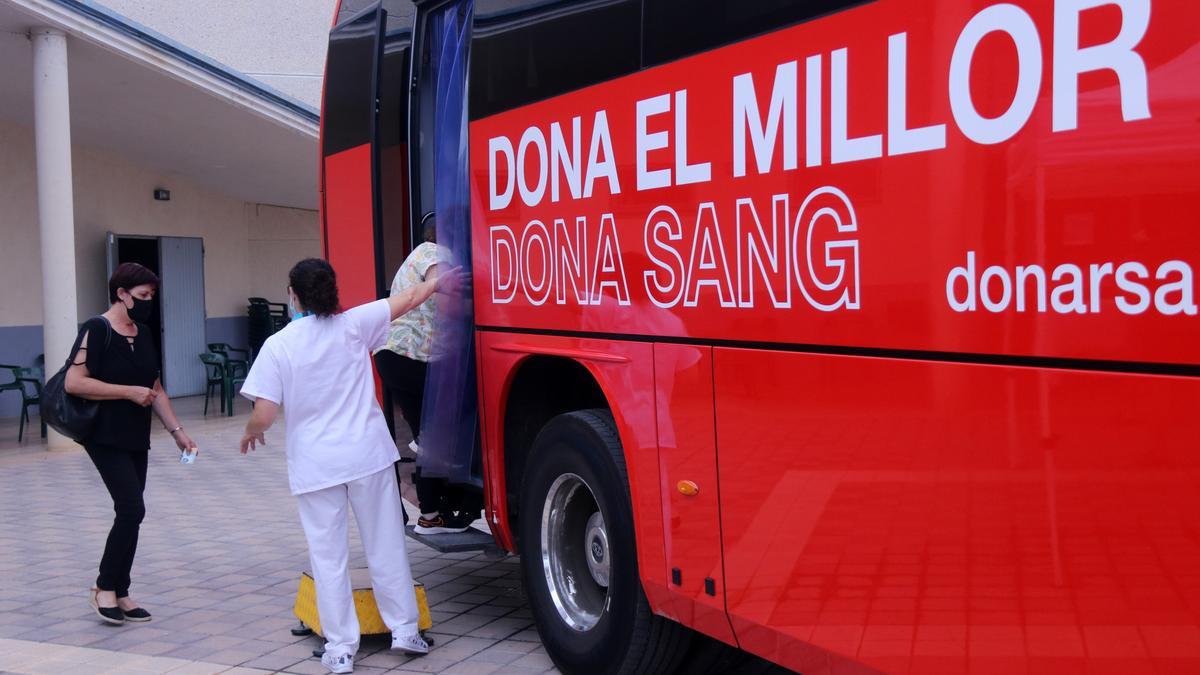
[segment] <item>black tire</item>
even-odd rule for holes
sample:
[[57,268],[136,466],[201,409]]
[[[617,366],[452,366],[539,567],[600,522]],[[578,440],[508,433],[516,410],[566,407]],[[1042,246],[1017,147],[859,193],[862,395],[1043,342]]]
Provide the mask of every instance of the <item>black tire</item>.
[[[689,646],[692,631],[652,613],[642,588],[637,566],[635,532],[623,451],[611,414],[605,410],[586,410],[559,415],[546,424],[534,441],[520,493],[519,546],[526,589],[542,643],[557,667],[568,675],[587,673],[616,675],[673,672]],[[591,607],[602,606],[593,626],[573,627],[555,601],[543,558],[543,514],[553,486],[577,479],[588,488],[607,532],[608,585],[606,589],[586,572],[576,586],[582,590],[576,596],[592,599]],[[581,561],[593,550],[584,545],[586,529],[587,494],[572,501],[572,514],[557,531],[566,530],[571,542],[577,529]],[[590,593],[601,592],[598,602]],[[572,556],[562,555],[557,558],[567,560]]]
[[690,650],[680,663],[677,672],[681,675],[793,675],[795,672],[698,632],[694,631]]
[[701,633],[694,631],[691,647],[679,666],[678,672],[684,675],[727,675],[740,672],[739,670],[749,659],[749,655],[738,649]]

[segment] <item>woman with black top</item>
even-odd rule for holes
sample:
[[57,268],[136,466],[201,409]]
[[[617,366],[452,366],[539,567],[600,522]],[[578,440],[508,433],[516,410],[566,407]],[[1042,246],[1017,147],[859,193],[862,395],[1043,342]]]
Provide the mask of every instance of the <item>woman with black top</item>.
[[135,263],[120,264],[109,282],[110,310],[84,323],[75,344],[76,357],[66,376],[65,389],[70,394],[101,403],[93,431],[83,444],[113,499],[115,517],[99,567],[99,575],[90,596],[91,605],[104,622],[149,621],[152,616],[129,597],[130,573],[136,550],[139,527],[145,513],[143,494],[146,482],[151,411],[155,413],[170,432],[181,452],[195,446],[181,427],[159,379],[159,355],[149,328],[144,325],[152,310],[159,279],[153,272]]

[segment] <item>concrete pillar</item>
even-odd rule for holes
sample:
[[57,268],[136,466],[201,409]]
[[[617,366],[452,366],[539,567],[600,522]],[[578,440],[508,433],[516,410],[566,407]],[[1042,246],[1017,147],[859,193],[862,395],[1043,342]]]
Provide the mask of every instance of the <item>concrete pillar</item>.
[[[62,31],[49,28],[38,28],[31,31],[33,59],[36,165],[43,290],[43,314],[44,350],[47,369],[53,369],[66,359],[78,331],[73,193],[67,39]],[[50,430],[49,449],[65,449],[75,447],[70,440]]]

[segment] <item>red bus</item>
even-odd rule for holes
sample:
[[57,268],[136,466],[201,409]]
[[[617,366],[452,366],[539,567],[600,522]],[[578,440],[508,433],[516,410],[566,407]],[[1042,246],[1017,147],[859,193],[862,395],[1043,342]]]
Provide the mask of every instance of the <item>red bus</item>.
[[1196,299],[1200,241],[1200,6],[1192,0],[470,0],[342,2],[331,34],[323,110],[322,175],[325,245],[349,302],[378,298],[413,241],[420,214],[436,211],[439,246],[473,273],[472,297],[445,311],[447,349],[433,406],[446,476],[485,491],[488,523],[500,548],[521,555],[529,601],[546,650],[564,673],[672,672],[686,651],[731,645],[800,672],[1200,673],[1200,324]]

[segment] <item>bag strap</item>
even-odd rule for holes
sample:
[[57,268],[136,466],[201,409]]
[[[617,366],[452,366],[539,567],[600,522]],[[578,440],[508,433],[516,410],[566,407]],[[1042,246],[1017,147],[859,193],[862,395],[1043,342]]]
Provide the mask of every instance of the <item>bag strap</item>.
[[98,316],[104,323],[107,329],[105,343],[105,351],[107,351],[110,345],[113,332],[111,324],[103,315]]
[[[65,371],[73,365],[82,346],[85,331],[81,328],[64,364],[63,371]],[[83,325],[86,326],[87,322]]]
[[[95,318],[98,318],[102,321],[106,328],[105,346],[100,358],[103,358],[108,352],[112,337],[113,331],[111,324],[102,314]],[[94,377],[97,375],[93,373],[92,376]]]
[[[64,370],[68,369],[75,364],[79,351],[83,348],[83,338],[86,331],[81,330],[74,345],[73,346],[64,366]],[[104,346],[104,351],[107,352],[111,342],[113,330],[111,325],[103,315],[97,315],[84,324],[95,322],[95,319],[100,319],[104,324],[106,328],[106,334]]]

